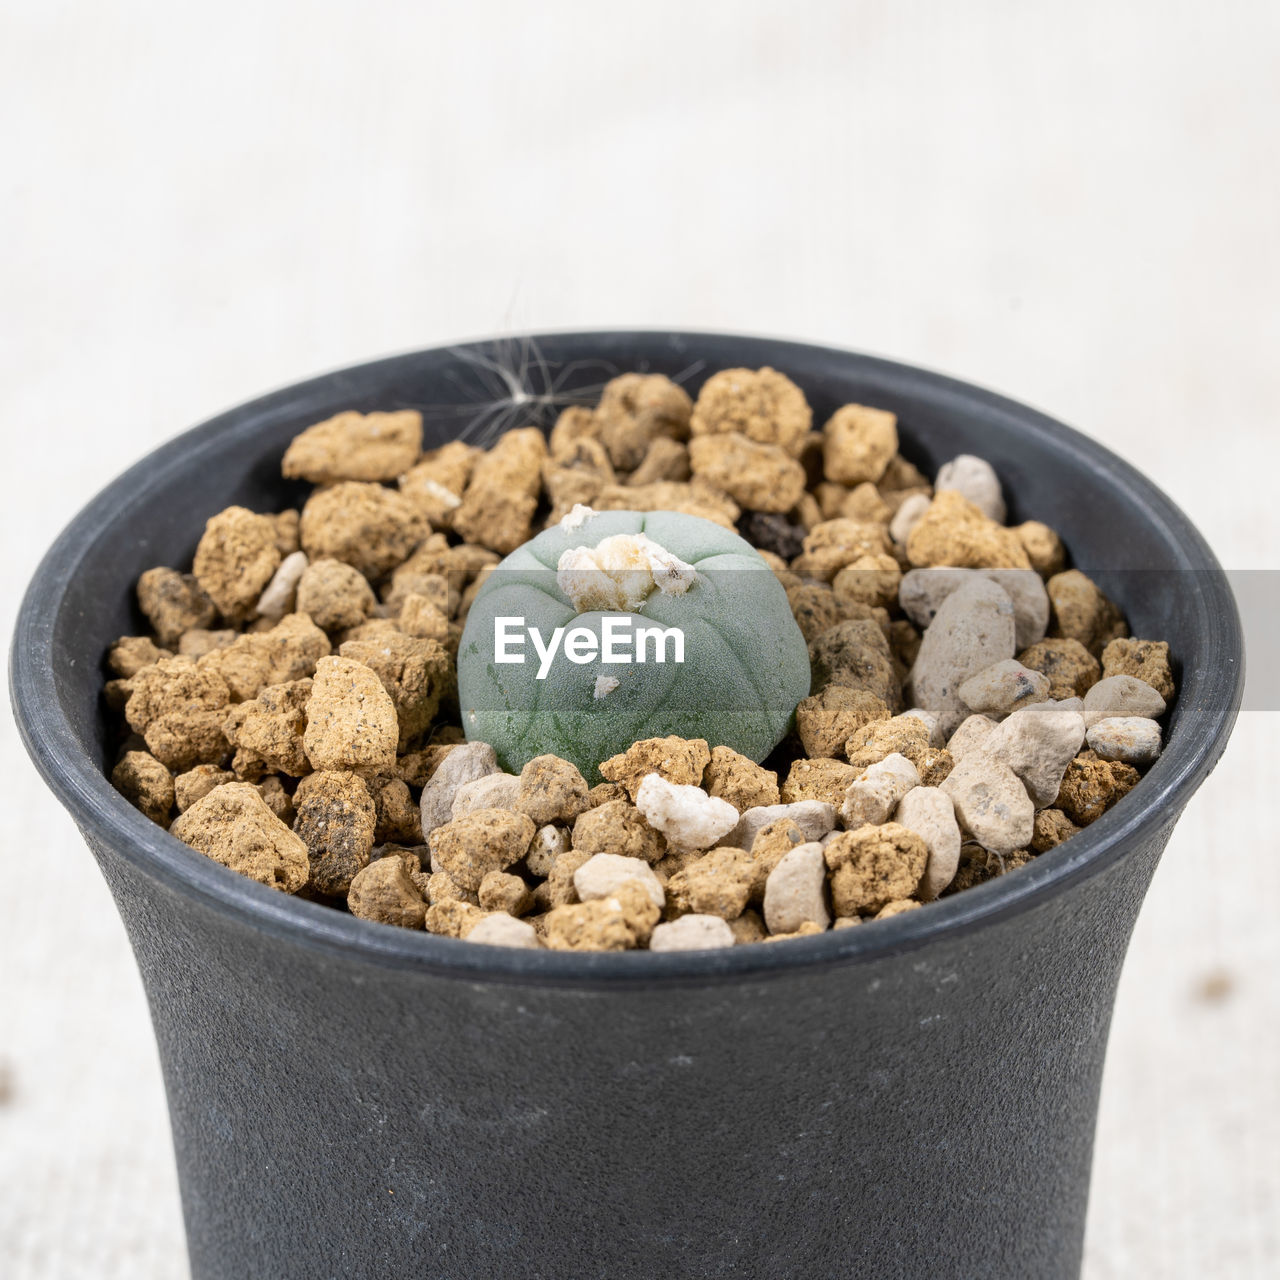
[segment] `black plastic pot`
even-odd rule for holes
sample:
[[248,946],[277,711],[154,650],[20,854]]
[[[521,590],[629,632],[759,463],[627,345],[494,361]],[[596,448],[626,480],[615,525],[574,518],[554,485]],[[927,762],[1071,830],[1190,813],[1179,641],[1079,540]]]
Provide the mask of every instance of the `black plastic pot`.
[[68,526],[39,569],[20,612],[10,673],[20,729],[36,765],[75,818],[115,895],[148,991],[166,1081],[194,1276],[209,1277],[823,1277],[1071,1277],[1079,1267],[1100,1074],[1117,976],[1145,889],[1182,808],[1221,755],[1242,695],[1242,645],[1235,605],[1208,547],[1180,511],[1144,477],[1100,446],[1025,407],[943,377],[837,350],[705,333],[592,333],[538,337],[539,354],[574,387],[632,368],[686,374],[691,389],[718,367],[774,365],[802,384],[819,420],[850,399],[896,409],[907,454],[927,469],[966,449],[992,460],[1014,500],[1011,519],[1041,518],[1061,531],[1075,559],[1122,603],[1136,635],[1169,639],[1180,671],[1165,753],[1138,788],[1082,834],[1015,873],[891,921],[784,944],[708,953],[579,955],[494,949],[376,925],[257,886],[195,853],[144,819],[108,786],[106,732],[98,698],[103,652],[114,637],[138,629],[131,586],[143,568],[190,557],[207,516],[231,503],[272,510],[294,496],[279,476],[279,456],[292,433],[341,408],[423,407],[439,440],[457,431],[456,405],[478,394],[477,347],[410,354],[315,379],[227,413],[163,446],[108,487]]

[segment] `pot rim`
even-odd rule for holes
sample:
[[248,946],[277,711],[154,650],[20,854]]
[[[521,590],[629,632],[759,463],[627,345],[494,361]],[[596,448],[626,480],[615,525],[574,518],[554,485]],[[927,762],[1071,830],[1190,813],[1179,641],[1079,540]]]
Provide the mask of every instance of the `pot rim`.
[[145,456],[102,489],[67,525],[40,562],[22,601],[10,653],[10,692],[20,735],[36,767],[88,839],[102,842],[170,889],[282,940],[375,965],[410,969],[472,981],[583,987],[671,986],[715,980],[771,978],[814,967],[877,960],[997,922],[1006,916],[1033,908],[1119,859],[1149,828],[1169,825],[1220,758],[1241,703],[1244,680],[1243,638],[1236,605],[1226,577],[1203,537],[1171,499],[1141,473],[1101,444],[1025,405],[942,374],[828,345],[690,329],[600,329],[516,335],[516,339],[593,342],[637,337],[767,343],[784,369],[789,351],[853,359],[882,385],[1010,419],[1045,452],[1083,456],[1146,523],[1155,525],[1189,570],[1201,570],[1197,622],[1216,661],[1182,671],[1178,729],[1138,787],[1089,827],[1012,874],[879,923],[875,929],[844,929],[773,945],[694,952],[570,953],[489,946],[369,922],[258,884],[196,852],[145,817],[114,790],[100,766],[80,745],[59,700],[51,642],[66,586],[102,528],[129,518],[142,492],[162,487],[170,471],[189,464],[193,449],[221,452],[255,430],[262,414],[305,409],[310,401],[331,395],[335,379],[400,367],[431,352],[485,345],[485,339],[391,356],[320,375],[246,402],[178,435]]

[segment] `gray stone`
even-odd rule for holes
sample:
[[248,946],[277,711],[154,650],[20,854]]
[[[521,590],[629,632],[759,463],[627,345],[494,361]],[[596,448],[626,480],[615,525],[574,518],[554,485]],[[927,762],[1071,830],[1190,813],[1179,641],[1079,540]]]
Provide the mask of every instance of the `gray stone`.
[[1019,777],[1006,765],[982,751],[975,751],[957,764],[939,788],[952,799],[956,817],[962,830],[988,851],[1003,856],[1028,846],[1033,835],[1035,807]]
[[1007,513],[998,476],[989,462],[975,455],[962,454],[940,467],[935,482],[935,493],[947,490],[957,491],[979,508],[991,519],[1003,525]]
[[585,902],[610,896],[625,882],[632,879],[639,880],[658,908],[665,907],[665,891],[652,867],[642,859],[607,853],[599,853],[592,856],[575,871],[573,876],[574,886],[580,901]]
[[1134,716],[1104,718],[1095,722],[1087,731],[1088,744],[1102,759],[1134,765],[1146,765],[1155,761],[1161,752],[1161,727],[1154,719]]
[[1075,711],[1062,709],[1053,704],[1040,704],[1027,707],[1013,713],[989,734],[975,755],[986,754],[1004,763],[1021,779],[1036,808],[1051,806],[1058,793],[1067,766],[1083,745],[1085,734],[1084,718]]
[[733,946],[735,941],[733,933],[728,923],[718,916],[699,914],[688,914],[672,922],[660,923],[655,927],[649,942],[649,949],[654,952],[710,949]]
[[912,494],[901,503],[891,520],[889,526],[890,536],[897,545],[904,547],[911,532],[927,510],[931,504],[931,500],[926,494]]
[[913,788],[920,785],[920,776],[914,764],[900,753],[894,752],[863,770],[847,787],[840,815],[846,829],[855,829],[864,825],[879,825],[887,821],[903,797]]
[[929,626],[946,598],[967,581],[976,578],[984,578],[999,585],[1009,596],[1014,608],[1016,648],[1018,652],[1045,637],[1050,616],[1050,603],[1044,582],[1033,569],[973,569],[944,567],[912,569],[904,575],[899,586],[899,603],[911,621],[921,629]]
[[1083,712],[1088,727],[1103,719],[1117,717],[1137,717],[1154,719],[1163,714],[1166,708],[1165,699],[1148,683],[1132,675],[1115,675],[1100,680],[1088,689],[1083,701]]
[[536,949],[541,946],[534,925],[501,912],[497,912],[486,916],[474,925],[466,935],[467,942],[513,947]]
[[972,711],[988,715],[1006,715],[1027,705],[1047,701],[1052,683],[1043,673],[1026,668],[1013,657],[1001,661],[973,675],[960,686],[959,693],[961,698]]
[[455,792],[450,812],[453,820],[482,808],[498,808],[514,811],[520,780],[517,776],[504,773],[494,773],[460,784]]
[[739,823],[720,841],[722,845],[750,850],[759,831],[778,818],[790,818],[808,841],[820,840],[836,827],[835,807],[824,801],[806,800],[786,804],[753,807],[743,811]]
[[966,679],[996,662],[1014,656],[1016,646],[1013,607],[1008,594],[998,585],[982,577],[973,577],[948,594],[922,638],[918,656],[910,674],[909,691],[913,703],[937,715],[942,732],[949,735],[969,713],[957,690]]
[[956,729],[947,743],[947,748],[954,760],[958,762],[971,751],[982,746],[996,725],[996,721],[987,716],[975,713],[966,717]]
[[791,933],[807,922],[816,923],[825,929],[831,922],[825,899],[826,866],[821,843],[811,842],[796,846],[784,855],[766,878],[763,906],[764,918],[770,933]]
[[260,596],[256,606],[258,616],[278,621],[293,609],[296,597],[297,584],[310,563],[307,556],[302,550],[290,554],[283,559],[271,580]]
[[452,820],[452,806],[457,790],[463,783],[500,772],[494,749],[484,742],[470,742],[455,746],[445,757],[423,789],[420,806],[424,840],[435,828]]
[[900,802],[893,820],[922,837],[929,850],[929,861],[918,891],[923,900],[934,900],[954,879],[958,866],[962,840],[951,797],[939,787],[920,786],[909,791]]

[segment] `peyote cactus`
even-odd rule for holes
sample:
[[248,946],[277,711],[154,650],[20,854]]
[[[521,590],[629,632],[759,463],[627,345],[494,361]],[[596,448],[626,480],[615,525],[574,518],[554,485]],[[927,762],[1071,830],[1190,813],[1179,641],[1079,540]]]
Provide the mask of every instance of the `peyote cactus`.
[[512,553],[498,565],[471,605],[457,660],[462,723],[468,738],[491,743],[505,769],[517,771],[536,754],[551,753],[573,761],[591,781],[599,781],[598,764],[640,739],[673,734],[728,746],[759,762],[785,735],[798,702],[809,693],[810,669],[806,645],[778,579],[750,543],[710,521],[674,512],[594,512],[580,508]]

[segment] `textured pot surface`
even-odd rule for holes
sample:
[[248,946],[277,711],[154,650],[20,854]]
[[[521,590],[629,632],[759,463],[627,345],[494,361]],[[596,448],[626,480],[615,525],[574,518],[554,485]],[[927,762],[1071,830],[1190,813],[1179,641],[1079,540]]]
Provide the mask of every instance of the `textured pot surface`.
[[663,1276],[1069,1277],[1078,1273],[1098,1087],[1115,984],[1141,899],[1178,813],[1221,754],[1239,704],[1244,665],[1235,606],[1207,546],[1169,499],[1108,451],[1027,408],[933,374],[829,349],[731,336],[651,332],[540,336],[540,354],[573,387],[637,368],[682,375],[691,391],[719,367],[772,365],[801,383],[820,423],[839,404],[855,400],[897,410],[905,454],[928,471],[963,450],[991,460],[1013,500],[1010,520],[1040,518],[1060,530],[1076,562],[1123,606],[1135,635],[1169,640],[1179,681],[1165,753],[1135,790],[1086,831],[1014,874],[872,927],[722,953],[594,955],[512,952],[377,926],[258,886],[199,856],[136,813],[106,782],[107,739],[98,696],[104,650],[117,635],[140,630],[131,588],[143,568],[189,559],[208,516],[234,502],[265,511],[292,503],[299,492],[278,477],[280,453],[296,431],[342,408],[423,408],[430,443],[453,436],[484,388],[473,358],[491,345],[407,355],[313,380],[232,411],[161,448],[111,485],[65,531],[36,575],[21,612],[10,664],[14,703],[30,754],[79,823],[117,898],[147,986],[167,1082],[194,1276],[658,1277]]

